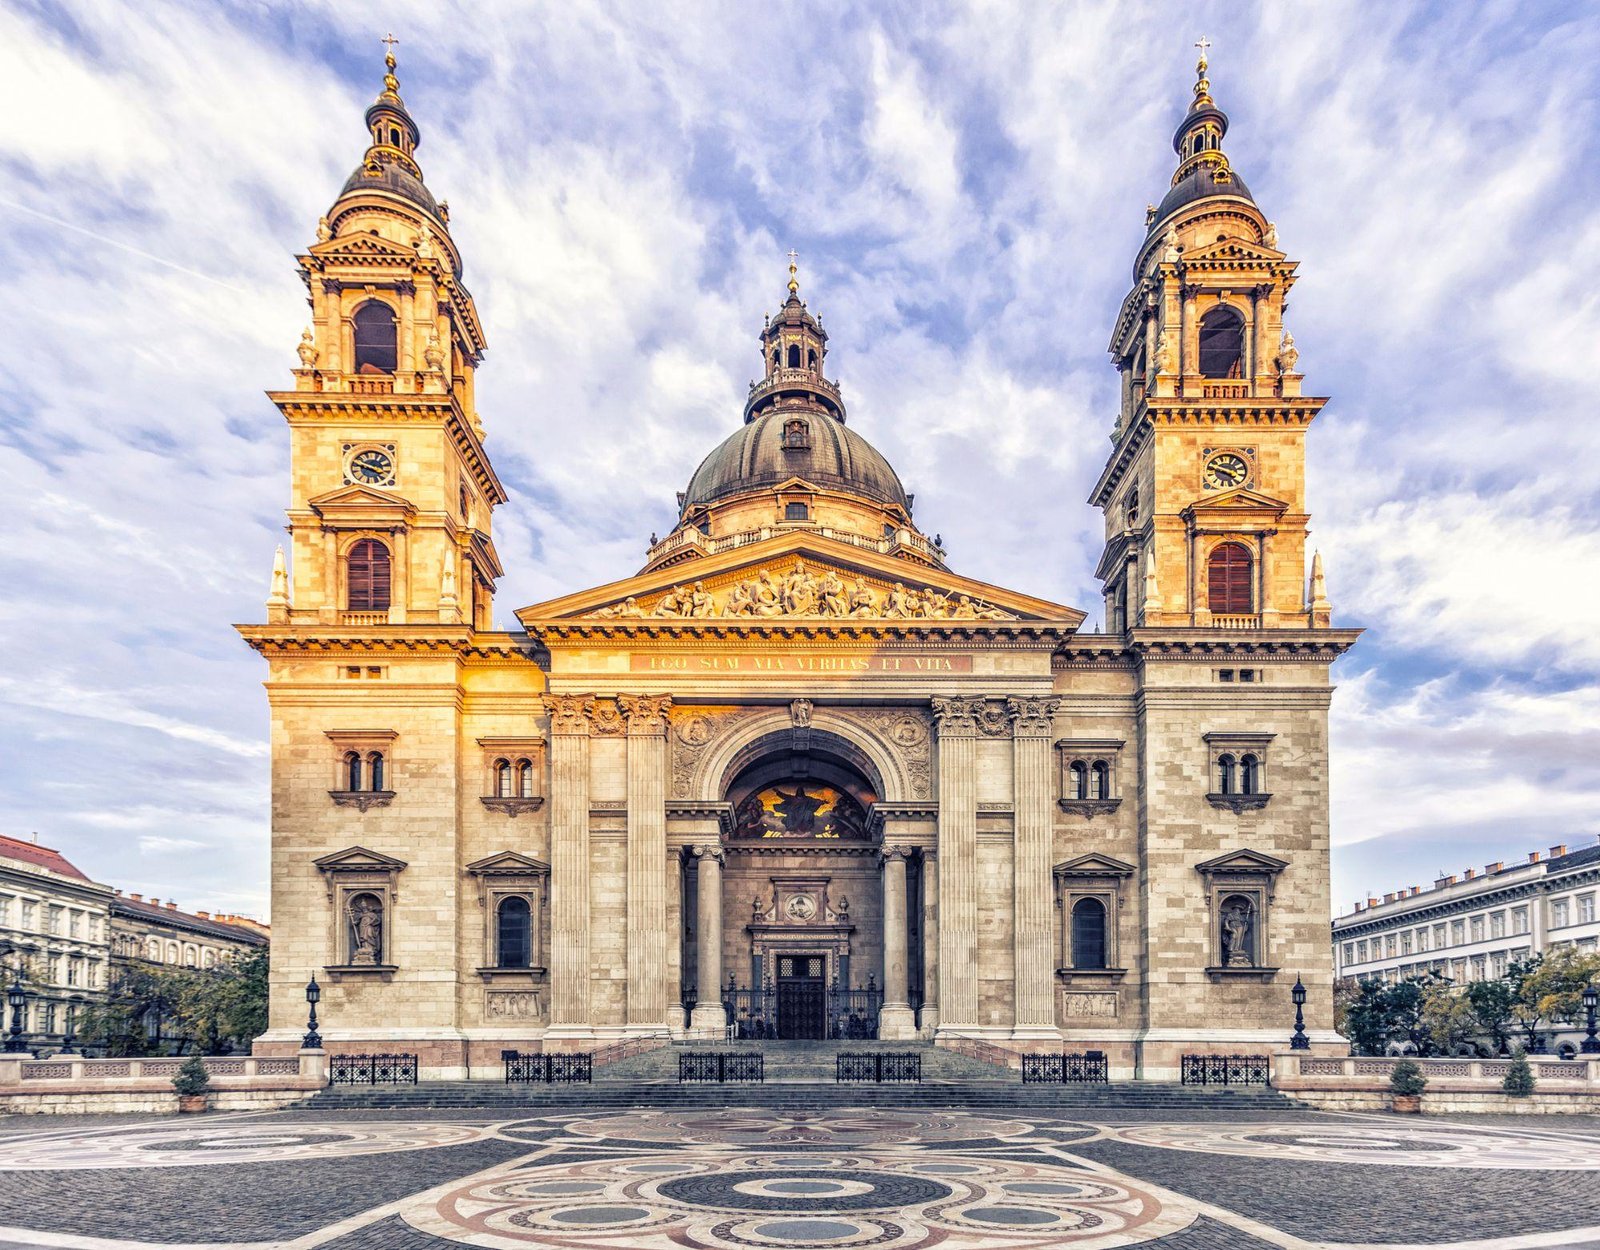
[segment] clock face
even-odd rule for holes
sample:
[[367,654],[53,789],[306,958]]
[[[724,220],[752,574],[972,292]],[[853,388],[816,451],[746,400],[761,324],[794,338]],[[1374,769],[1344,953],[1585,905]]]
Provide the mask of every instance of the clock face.
[[1242,457],[1233,453],[1224,453],[1213,458],[1206,465],[1204,476],[1205,485],[1213,489],[1222,489],[1243,486],[1248,479],[1249,473],[1248,466]]
[[388,483],[393,480],[393,462],[387,454],[375,449],[367,449],[355,454],[350,463],[351,477],[355,480],[374,485]]

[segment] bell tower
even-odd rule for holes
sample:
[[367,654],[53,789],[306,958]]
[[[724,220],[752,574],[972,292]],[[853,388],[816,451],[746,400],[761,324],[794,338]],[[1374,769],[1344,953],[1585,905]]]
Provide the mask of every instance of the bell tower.
[[1146,232],[1108,348],[1123,381],[1111,455],[1090,500],[1104,511],[1106,543],[1096,574],[1102,580],[1109,632],[1156,625],[1238,630],[1327,627],[1328,603],[1308,586],[1304,448],[1306,429],[1327,400],[1302,395],[1297,348],[1283,321],[1297,266],[1279,246],[1277,235],[1222,149],[1229,121],[1212,97],[1203,39],[1193,100],[1172,141],[1179,161],[1164,199],[1146,210]]
[[270,623],[354,629],[425,624],[491,628],[493,587],[502,570],[491,539],[491,512],[506,496],[483,447],[485,434],[475,408],[474,372],[487,346],[472,297],[461,281],[462,258],[450,234],[448,205],[435,200],[414,157],[421,136],[399,93],[391,39],[381,90],[365,116],[370,141],[362,161],[318,225],[317,240],[299,259],[312,319],[301,338],[293,390],[268,393],[291,427],[292,494],[288,515],[292,561],[281,578],[276,570],[268,610]]

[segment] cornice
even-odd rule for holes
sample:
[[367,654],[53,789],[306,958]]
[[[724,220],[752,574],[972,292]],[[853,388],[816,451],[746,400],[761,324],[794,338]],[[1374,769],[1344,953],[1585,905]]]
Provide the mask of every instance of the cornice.
[[1351,648],[1364,631],[1360,629],[1278,629],[1226,630],[1198,627],[1144,627],[1131,630],[1126,642],[1127,650],[1141,658],[1182,658],[1218,655],[1267,655],[1306,660],[1325,660],[1338,657]]
[[651,617],[596,620],[525,620],[529,636],[556,641],[605,639],[686,641],[698,639],[769,640],[800,640],[825,644],[868,640],[947,641],[976,640],[1002,647],[1036,650],[1039,642],[1053,645],[1073,634],[1071,622],[922,620],[891,621],[873,620],[833,620],[826,618],[689,618]]
[[296,625],[237,625],[233,626],[253,649],[265,655],[319,655],[378,651],[451,653],[480,662],[508,661],[537,664],[537,647],[514,636],[505,636],[508,641],[496,642],[462,626],[417,624],[372,626],[356,630],[331,625],[325,633],[320,624]]

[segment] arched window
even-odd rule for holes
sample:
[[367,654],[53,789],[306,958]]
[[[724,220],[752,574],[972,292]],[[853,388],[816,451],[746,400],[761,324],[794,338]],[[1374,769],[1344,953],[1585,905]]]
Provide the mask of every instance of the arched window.
[[190,946],[185,948],[184,955],[184,963],[186,967],[193,967],[197,966],[198,958],[198,952],[194,947]]
[[801,365],[801,350],[798,345],[791,345],[788,349],[788,357],[787,362],[789,368],[799,368]]
[[361,756],[357,752],[351,751],[344,756],[344,769],[345,789],[350,792],[356,792],[362,790],[362,780],[363,772]]
[[208,969],[214,966],[215,962],[215,953],[212,949],[208,948],[203,953],[203,966]]
[[159,941],[152,939],[149,943],[148,948],[147,956],[153,963],[161,960],[161,947]]
[[1227,795],[1235,793],[1236,761],[1230,753],[1219,756],[1217,763],[1218,773],[1219,794]]
[[527,899],[519,896],[508,896],[500,902],[497,913],[496,965],[502,968],[528,968],[531,961],[531,910]]
[[807,368],[815,370],[817,366],[817,358],[815,350],[808,350],[807,355]]
[[367,757],[368,781],[370,790],[374,792],[383,791],[385,787],[385,761],[382,753],[372,752]]
[[391,145],[396,147],[400,146],[400,131],[396,128],[391,128],[389,132],[389,141]]
[[494,795],[503,798],[513,797],[513,789],[514,781],[512,767],[509,761],[503,759],[495,761],[494,770]]
[[1074,761],[1070,768],[1072,791],[1072,798],[1085,801],[1089,796],[1088,777],[1088,769],[1083,761]]
[[1254,902],[1248,895],[1236,894],[1225,897],[1219,909],[1220,939],[1220,952],[1223,965],[1227,967],[1249,967],[1257,965],[1256,942],[1256,911]]
[[771,357],[771,363],[774,369],[780,366],[780,353],[778,349],[774,347]]
[[517,796],[525,799],[535,797],[535,778],[532,762],[526,759],[522,759],[517,762],[516,770],[517,776]]
[[1109,769],[1106,761],[1097,761],[1092,765],[1091,775],[1092,779],[1091,796],[1096,799],[1106,799],[1110,797],[1109,788]]
[[1240,793],[1246,795],[1252,795],[1260,793],[1260,771],[1258,758],[1252,754],[1246,754],[1240,758]]
[[354,348],[355,372],[365,374],[393,374],[397,367],[397,325],[394,313],[387,305],[379,301],[371,301],[359,307],[354,316]]
[[361,539],[352,546],[346,558],[346,591],[347,609],[354,611],[387,611],[390,605],[391,587],[391,566],[389,550],[376,539]]
[[1074,903],[1071,914],[1073,967],[1080,969],[1102,969],[1107,967],[1106,934],[1106,908],[1099,899],[1083,898]]
[[179,948],[176,942],[168,944],[166,954],[166,962],[173,964],[179,963]]
[[1224,542],[1212,550],[1207,561],[1208,604],[1210,612],[1220,614],[1248,614],[1253,611],[1252,574],[1253,561],[1249,550],[1242,544],[1235,542]]
[[1209,378],[1243,378],[1244,321],[1240,313],[1230,307],[1220,306],[1207,313],[1199,325],[1199,365],[1202,376]]

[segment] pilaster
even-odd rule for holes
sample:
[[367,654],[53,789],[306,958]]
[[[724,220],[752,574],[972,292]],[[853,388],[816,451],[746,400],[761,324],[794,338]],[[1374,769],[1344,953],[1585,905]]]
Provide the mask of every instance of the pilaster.
[[1015,1037],[1057,1036],[1054,1022],[1052,940],[1054,926],[1052,860],[1052,718],[1061,701],[1053,697],[1007,698],[1013,730],[1015,834],[1014,839],[1014,953]]
[[667,1024],[667,949],[671,944],[667,924],[667,869],[665,804],[667,785],[666,714],[672,700],[666,696],[622,696],[618,701],[627,720],[627,1025],[661,1028]]
[[976,741],[978,716],[984,700],[980,697],[933,698],[939,750],[938,771],[939,824],[938,847],[943,864],[939,879],[940,926],[938,963],[940,980],[941,1031],[972,1028],[978,1025],[977,934],[978,906]]
[[551,698],[550,752],[552,768],[551,809],[551,1032],[584,1037],[588,1032],[590,851],[589,746],[591,700],[585,696],[561,695]]
[[923,916],[923,997],[920,1019],[922,1036],[931,1037],[938,1027],[940,1019],[939,994],[940,976],[939,863],[937,850],[926,846],[921,853],[922,890],[921,897]]

